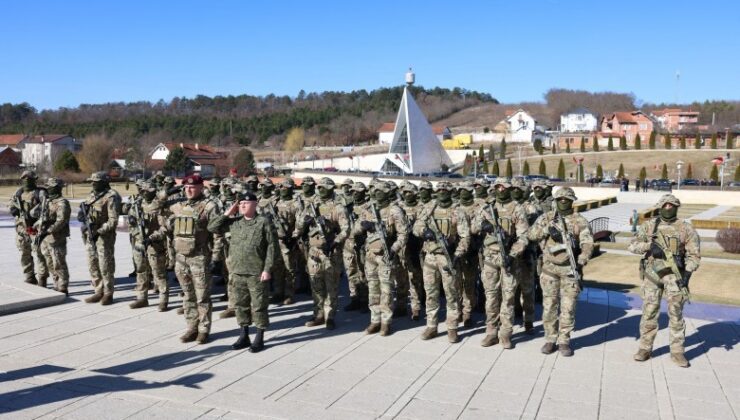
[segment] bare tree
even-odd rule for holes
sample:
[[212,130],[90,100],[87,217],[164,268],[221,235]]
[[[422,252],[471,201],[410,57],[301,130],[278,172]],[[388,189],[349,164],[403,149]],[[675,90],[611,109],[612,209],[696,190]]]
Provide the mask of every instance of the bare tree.
[[106,170],[111,161],[111,157],[115,148],[114,143],[105,136],[101,134],[94,134],[86,137],[83,141],[83,147],[78,156],[79,163],[82,171],[88,173]]

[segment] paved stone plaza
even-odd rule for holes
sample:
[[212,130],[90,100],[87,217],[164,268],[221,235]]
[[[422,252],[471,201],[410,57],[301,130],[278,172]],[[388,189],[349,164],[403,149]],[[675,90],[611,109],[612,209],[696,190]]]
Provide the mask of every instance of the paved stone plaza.
[[[84,304],[82,299],[92,293],[78,229],[73,229],[68,258],[71,271],[71,296],[62,304],[0,317],[0,417],[16,419],[37,418],[100,419],[149,418],[171,419],[260,418],[362,419],[367,418],[454,418],[671,419],[675,418],[730,419],[740,416],[740,309],[694,303],[687,306],[687,355],[693,367],[685,370],[672,365],[668,353],[664,313],[653,359],[642,364],[632,361],[639,321],[639,297],[596,289],[585,290],[579,302],[573,358],[540,355],[542,329],[538,321],[536,337],[523,336],[521,328],[515,330],[515,350],[503,351],[500,346],[480,348],[484,327],[479,313],[473,330],[461,330],[461,343],[448,345],[445,336],[426,342],[419,339],[424,323],[401,320],[394,323],[394,334],[389,337],[363,335],[369,315],[339,312],[335,332],[302,326],[311,311],[307,295],[294,305],[271,308],[271,327],[267,335],[267,350],[257,354],[229,349],[237,334],[235,319],[219,320],[216,316],[226,303],[215,301],[212,341],[206,345],[181,344],[178,339],[186,324],[174,310],[158,314],[154,296],[148,309],[131,310],[133,280],[120,277],[131,271],[131,255],[126,234],[119,232],[117,244],[117,285],[114,305]],[[21,281],[12,229],[0,227],[1,282],[7,287]],[[173,307],[179,306],[180,299],[174,292]]]

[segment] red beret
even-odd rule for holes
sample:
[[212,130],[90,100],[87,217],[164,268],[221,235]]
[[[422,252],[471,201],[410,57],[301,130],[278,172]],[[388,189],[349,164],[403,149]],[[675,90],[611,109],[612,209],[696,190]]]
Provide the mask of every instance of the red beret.
[[200,175],[196,174],[195,175],[191,175],[186,177],[182,180],[182,185],[203,185],[204,180],[203,179]]

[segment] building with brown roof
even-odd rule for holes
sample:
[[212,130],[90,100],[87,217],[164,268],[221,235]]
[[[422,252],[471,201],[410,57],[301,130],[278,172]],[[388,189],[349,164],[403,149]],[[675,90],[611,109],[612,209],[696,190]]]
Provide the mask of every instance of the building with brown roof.
[[626,112],[615,112],[601,117],[600,124],[601,131],[600,136],[605,138],[610,136],[617,138],[623,136],[627,139],[627,143],[631,145],[638,133],[644,143],[647,140],[654,128],[653,121],[641,111],[628,111]]
[[0,146],[0,175],[7,175],[14,174],[20,172],[21,168],[21,153],[16,151],[12,148],[8,146]]
[[700,113],[696,111],[685,110],[674,108],[664,108],[666,109],[653,111],[651,115],[662,129],[670,133],[685,132],[694,132],[698,129],[699,117]]
[[163,170],[165,163],[170,152],[178,147],[183,149],[188,160],[188,170],[185,172],[198,172],[204,177],[211,177],[215,175],[226,175],[229,171],[231,164],[231,160],[228,153],[215,150],[213,147],[196,143],[181,143],[170,142],[166,143],[161,143],[154,148],[151,153],[147,170]]
[[66,150],[76,153],[80,151],[82,147],[82,143],[70,135],[62,134],[50,134],[46,135],[37,135],[24,140],[25,144],[22,151],[22,157],[23,163],[26,167],[41,170],[50,170],[57,158]]
[[0,135],[0,147],[7,146],[19,150],[23,148],[25,142],[28,138],[28,136],[21,134],[9,134],[5,135]]

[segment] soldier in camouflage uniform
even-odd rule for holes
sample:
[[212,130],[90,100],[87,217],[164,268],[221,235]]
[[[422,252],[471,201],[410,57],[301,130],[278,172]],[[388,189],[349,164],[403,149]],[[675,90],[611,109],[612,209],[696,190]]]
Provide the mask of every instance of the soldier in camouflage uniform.
[[354,182],[352,179],[346,178],[342,183],[340,187],[340,194],[341,198],[345,200],[345,205],[350,206],[352,202],[352,198],[353,194],[352,189]]
[[[512,349],[511,336],[513,332],[515,290],[517,285],[517,280],[512,269],[515,260],[521,257],[528,242],[527,237],[528,222],[523,210],[511,196],[512,186],[507,178],[500,177],[493,183],[496,193],[496,203],[481,209],[473,222],[471,231],[482,236],[484,262],[481,275],[486,297],[486,335],[480,344],[485,348],[500,343],[504,349]],[[498,217],[498,224],[502,230],[504,243],[500,242],[496,229],[496,221],[494,217],[494,208]],[[507,253],[511,265],[507,266],[503,256]]]
[[[105,172],[95,172],[89,180],[92,185],[92,191],[89,197],[80,206],[86,206],[89,218],[88,222],[91,230],[86,230],[83,223],[83,238],[85,245],[90,273],[95,293],[84,301],[88,303],[95,303],[99,302],[103,305],[109,305],[113,302],[115,262],[114,254],[116,237],[116,229],[122,205],[120,195],[114,190],[110,188],[110,177]],[[85,220],[81,208],[78,214],[78,222]]]
[[[549,203],[549,206],[550,210],[555,210],[556,206],[554,202],[555,200],[552,192],[554,185],[554,183],[548,179],[548,180],[545,181],[545,197],[544,199],[545,203]],[[545,204],[545,209],[547,208],[547,204]]]
[[[240,337],[231,347],[236,350],[248,347],[250,352],[260,352],[264,347],[264,332],[269,327],[268,306],[269,283],[274,262],[278,252],[275,230],[271,222],[265,216],[256,214],[257,198],[253,191],[248,191],[240,196],[238,204],[233,204],[224,215],[217,216],[208,223],[208,230],[213,233],[224,233],[228,230],[233,241],[244,246],[236,246],[231,249],[230,262],[237,321],[240,327]],[[253,323],[257,329],[254,342],[250,342],[248,327]],[[238,211],[242,215],[234,217]]]
[[46,287],[47,279],[50,271],[54,280],[54,289],[59,292],[68,295],[69,272],[66,260],[67,250],[67,239],[70,233],[69,224],[71,209],[68,200],[62,197],[63,181],[58,178],[49,178],[46,183],[47,196],[41,209],[42,214],[37,223],[38,236],[37,240],[40,244],[40,254],[44,257],[39,260],[39,267],[38,282],[40,286]]
[[[518,283],[515,295],[515,314],[522,317],[526,334],[530,335],[534,334],[534,325],[533,327],[535,306],[534,297],[536,260],[538,253],[538,244],[534,242],[529,242],[526,247],[523,255],[519,258],[512,260],[513,264],[512,271]],[[524,212],[529,226],[533,225],[541,213],[534,204],[528,200],[528,195],[529,189],[522,178],[517,177],[512,182],[512,187],[511,195],[514,200]]]
[[[162,180],[161,186],[157,194],[157,198],[166,204],[163,204],[167,207],[183,199],[182,189],[181,186],[177,186],[174,178],[170,176],[165,176]],[[168,237],[167,242],[167,271],[174,271],[175,263],[175,255],[174,242],[172,237]]]
[[[136,272],[136,285],[137,299],[130,304],[130,308],[135,309],[148,306],[148,290],[153,279],[159,294],[158,311],[163,312],[168,309],[169,288],[166,272],[166,242],[167,234],[166,225],[167,221],[162,204],[156,197],[157,188],[155,182],[147,182],[142,185],[141,197],[128,206],[129,227],[134,246],[134,256]],[[143,225],[144,232],[140,231]]]
[[434,188],[430,181],[425,180],[420,182],[418,189],[418,197],[421,205],[423,206],[428,204],[432,202],[433,196],[433,192]]
[[220,193],[220,185],[223,179],[217,175],[209,180],[208,188],[204,189],[204,196],[207,198],[215,199],[219,197]]
[[306,241],[308,245],[308,271],[311,281],[311,285],[314,304],[314,313],[312,319],[305,323],[306,327],[314,327],[326,323],[326,328],[330,330],[334,329],[336,325],[334,320],[338,301],[338,290],[342,255],[341,251],[343,244],[349,233],[349,223],[346,213],[340,204],[334,200],[334,182],[329,178],[325,177],[320,180],[318,197],[306,198],[304,211],[297,217],[295,230],[293,234],[294,239],[306,235]]
[[[540,216],[529,232],[530,241],[538,242],[544,241],[543,268],[540,281],[543,292],[543,322],[546,342],[540,351],[545,354],[552,354],[557,348],[562,356],[570,357],[573,353],[569,345],[570,335],[574,328],[576,304],[581,288],[570,265],[566,245],[572,240],[577,246],[573,253],[577,261],[578,271],[587,264],[593,250],[593,237],[588,221],[581,215],[573,211],[573,202],[577,200],[574,191],[568,187],[562,187],[554,194],[555,209]],[[561,312],[558,318],[558,306]],[[565,229],[561,228],[564,221]]]
[[667,300],[669,323],[669,347],[672,361],[682,367],[688,367],[689,363],[684,354],[685,324],[683,317],[683,307],[688,298],[688,285],[690,277],[700,266],[700,238],[690,222],[677,218],[677,211],[681,204],[679,200],[671,194],[666,194],[658,201],[659,216],[643,223],[629,247],[630,252],[643,255],[641,266],[643,310],[640,326],[639,350],[634,356],[635,361],[644,361],[650,358],[655,338],[659,329],[658,320],[661,298],[664,294]]
[[[223,233],[225,234],[217,233],[213,234],[212,264],[213,268],[212,273],[220,273],[220,278],[226,286],[224,294],[220,299],[222,301],[228,301],[227,308],[218,315],[220,319],[235,317],[234,301],[231,297],[231,287],[229,271],[230,232]],[[243,186],[237,183],[235,179],[231,177],[227,177],[221,180],[220,191],[220,195],[212,199],[216,205],[218,214],[222,214],[236,202],[236,197],[235,190],[246,190]]]
[[294,303],[294,299],[296,276],[296,270],[300,261],[297,243],[291,236],[295,228],[295,223],[298,210],[297,202],[294,197],[294,182],[291,178],[287,178],[281,182],[279,189],[279,200],[276,205],[276,209],[282,229],[275,229],[278,236],[278,244],[283,263],[284,274],[281,279],[273,279],[273,286],[276,294],[284,296],[283,304],[288,305]]
[[34,171],[26,170],[21,175],[21,179],[23,186],[17,190],[11,198],[11,202],[9,205],[10,213],[15,217],[16,245],[21,254],[21,264],[26,283],[33,284],[38,283],[36,278],[33,255],[36,254],[38,260],[41,258],[38,247],[33,244],[37,232],[33,225],[38,220],[39,210],[39,206],[46,195],[46,191],[36,186],[37,177]]
[[[440,288],[444,289],[447,305],[446,321],[448,333],[448,341],[454,343],[458,341],[457,329],[459,308],[458,307],[459,294],[456,277],[459,267],[459,263],[467,252],[470,244],[470,223],[464,211],[453,206],[451,194],[453,187],[449,182],[439,182],[437,186],[436,200],[423,208],[413,227],[413,233],[424,240],[423,249],[424,254],[423,273],[426,301],[427,327],[421,337],[425,340],[436,337],[440,302]],[[441,238],[446,238],[450,247],[448,251],[452,264],[448,261],[444,250],[441,245]]]
[[[278,223],[280,222],[276,206],[279,201],[279,196],[275,194],[275,186],[271,179],[266,177],[259,184],[260,195],[257,206],[257,214],[264,216],[272,227],[278,230]],[[271,282],[273,288],[273,292],[269,300],[271,304],[281,304],[285,298],[284,294],[285,276],[285,269],[282,258],[276,258],[272,265]],[[293,231],[287,232],[287,231],[277,236],[289,236]],[[284,227],[281,223],[280,230]]]
[[[299,237],[298,244],[300,255],[299,263],[297,267],[296,278],[296,291],[299,293],[306,293],[311,294],[310,285],[310,277],[307,270],[309,256],[308,253],[309,249],[308,245]],[[316,183],[313,177],[307,176],[301,179],[301,190],[299,194],[294,194],[299,213],[303,213],[306,209],[306,201],[315,199],[315,193]]]
[[[350,303],[344,307],[344,311],[350,311],[359,310],[363,313],[369,311],[368,300],[368,285],[364,270],[365,237],[361,235],[350,235],[344,244],[343,251],[343,261],[345,270],[348,280],[350,295]],[[368,202],[366,194],[367,189],[363,183],[358,182],[352,184],[352,205],[348,212],[350,227],[350,231],[354,230],[355,226],[360,220],[360,214]]]
[[541,214],[553,210],[552,205],[552,196],[548,197],[547,193],[548,189],[546,182],[538,179],[532,183],[532,189],[533,195],[529,198],[529,202],[536,207],[537,211]]
[[[399,282],[397,288],[397,297],[396,308],[401,304],[406,305],[408,292],[410,291],[411,303],[411,319],[417,322],[420,318],[421,307],[425,299],[424,284],[421,264],[422,258],[422,240],[410,231],[407,246],[403,248],[399,254],[399,260],[402,267],[398,277],[403,278],[404,282]],[[404,181],[401,186],[403,201],[400,205],[406,216],[408,225],[412,228],[424,206],[418,200],[418,190],[416,186],[408,181]]]
[[211,295],[212,280],[209,268],[212,254],[212,236],[207,229],[208,222],[219,215],[216,204],[203,196],[203,179],[198,175],[191,175],[182,180],[187,201],[178,202],[170,207],[167,226],[174,238],[174,245],[176,253],[176,263],[175,270],[184,294],[183,301],[184,312],[187,323],[187,331],[179,338],[183,342],[196,341],[201,344],[207,343],[210,330],[212,310]]
[[370,324],[365,330],[367,334],[373,334],[379,332],[382,337],[390,334],[393,315],[392,305],[393,301],[394,273],[398,267],[397,257],[400,251],[406,247],[409,228],[403,211],[393,200],[391,184],[387,183],[378,183],[375,190],[374,201],[362,207],[358,223],[353,226],[352,236],[365,236],[365,273],[368,281],[370,318]]
[[254,175],[249,175],[246,180],[245,183],[247,190],[251,191],[256,194],[259,195],[259,188],[260,182],[258,176],[253,174]]
[[[461,309],[460,320],[467,329],[473,325],[471,316],[473,308],[476,304],[477,300],[476,291],[476,281],[479,274],[479,256],[480,244],[478,240],[478,235],[471,235],[471,244],[466,255],[464,256],[461,267],[461,274],[458,278],[458,288],[460,292],[460,297],[459,304]],[[474,186],[472,181],[465,181],[460,185],[459,202],[458,206],[465,212],[468,219],[472,221],[481,210],[480,201],[476,201],[474,194]]]

